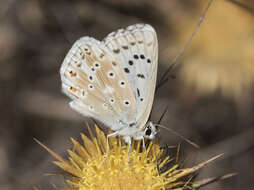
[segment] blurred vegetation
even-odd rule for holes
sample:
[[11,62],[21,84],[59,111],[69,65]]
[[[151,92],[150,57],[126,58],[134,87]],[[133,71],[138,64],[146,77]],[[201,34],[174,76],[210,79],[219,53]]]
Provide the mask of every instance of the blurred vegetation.
[[[111,31],[136,23],[149,23],[156,29],[159,40],[159,65],[158,80],[165,70],[187,41],[208,1],[190,0],[81,0],[70,1],[66,0],[58,1],[36,0],[8,0],[0,2],[0,60],[1,66],[0,83],[1,87],[0,100],[1,109],[0,122],[0,189],[30,189],[35,185],[40,185],[42,190],[51,187],[50,180],[55,184],[64,182],[41,176],[47,172],[56,171],[49,162],[52,158],[48,155],[32,140],[35,136],[59,154],[71,145],[66,143],[71,136],[78,138],[81,131],[86,133],[86,128],[84,123],[87,119],[80,116],[68,107],[68,98],[61,93],[59,70],[61,64],[68,50],[75,41],[82,36],[90,35],[100,40]],[[217,154],[225,153],[223,159],[202,172],[202,176],[216,176],[231,172],[238,172],[238,177],[208,186],[203,189],[237,189],[253,189],[254,183],[254,178],[252,162],[254,157],[253,143],[254,133],[253,127],[254,119],[253,89],[254,77],[254,6],[253,0],[215,0],[210,8],[207,16],[198,32],[187,49],[177,62],[177,67],[170,71],[173,76],[156,94],[151,118],[156,122],[167,105],[169,109],[162,123],[199,144],[202,148],[198,151],[184,142],[182,148],[186,154],[181,155],[186,158],[185,165],[197,163],[201,160],[205,160]],[[172,134],[164,132],[160,136],[164,143],[175,145],[181,140]]]

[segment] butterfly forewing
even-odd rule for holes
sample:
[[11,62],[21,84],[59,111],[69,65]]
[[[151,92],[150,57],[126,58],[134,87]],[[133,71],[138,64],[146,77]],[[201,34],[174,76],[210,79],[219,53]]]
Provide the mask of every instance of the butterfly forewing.
[[119,63],[121,63],[124,73],[127,77],[130,84],[137,103],[136,111],[137,115],[136,114],[137,127],[143,127],[147,121],[150,113],[153,101],[154,93],[156,82],[157,68],[158,60],[158,45],[156,33],[154,29],[150,25],[144,24],[136,24],[136,25],[129,26],[126,30],[121,29],[108,35],[104,40],[105,46],[110,50],[112,54]]
[[75,110],[86,116],[92,117],[104,123],[113,130],[119,130],[125,124],[134,122],[136,118],[136,101],[130,85],[119,61],[113,57],[111,53],[104,45],[104,44],[90,37],[85,37],[80,39],[76,42],[68,53],[61,67],[60,74],[61,74],[62,86],[64,93],[68,95],[73,100],[69,105]]

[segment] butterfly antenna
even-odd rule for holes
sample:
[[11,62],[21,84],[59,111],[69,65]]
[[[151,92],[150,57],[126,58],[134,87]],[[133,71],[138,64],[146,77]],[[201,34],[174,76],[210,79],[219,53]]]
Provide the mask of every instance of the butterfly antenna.
[[171,129],[159,124],[155,124],[155,125],[164,129],[174,134],[179,137],[193,146],[198,149],[200,148],[200,146],[188,139],[183,136],[175,131]]
[[184,51],[188,46],[192,40],[194,36],[195,36],[204,20],[211,5],[213,1],[214,0],[210,0],[207,6],[200,17],[198,22],[194,30],[191,35],[177,55],[171,62],[171,63],[167,69],[164,73],[157,85],[156,87],[156,91],[159,88],[168,81],[169,78],[167,77],[169,73],[176,64],[176,62],[181,55],[182,55]]
[[165,109],[164,110],[164,111],[161,116],[157,123],[160,124],[166,113],[168,109],[168,104]]

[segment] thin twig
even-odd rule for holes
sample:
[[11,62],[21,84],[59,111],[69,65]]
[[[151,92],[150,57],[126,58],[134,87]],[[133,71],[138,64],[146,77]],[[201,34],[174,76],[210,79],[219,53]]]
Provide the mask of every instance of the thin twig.
[[210,0],[206,8],[200,17],[200,18],[196,26],[194,31],[193,31],[191,35],[187,41],[184,45],[183,47],[177,55],[173,60],[167,69],[164,73],[162,77],[158,83],[156,87],[156,90],[164,84],[167,82],[168,78],[169,77],[167,77],[169,73],[176,64],[176,62],[181,55],[182,55],[184,51],[188,46],[192,40],[194,36],[195,36],[204,20],[211,5],[213,1],[214,0]]

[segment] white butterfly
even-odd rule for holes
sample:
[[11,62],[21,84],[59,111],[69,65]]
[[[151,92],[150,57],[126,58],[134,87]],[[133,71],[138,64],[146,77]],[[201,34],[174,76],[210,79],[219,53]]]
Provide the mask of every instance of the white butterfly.
[[102,42],[90,37],[83,37],[75,42],[65,58],[61,67],[60,72],[63,92],[73,100],[68,105],[73,109],[85,116],[91,117],[102,122],[115,132],[107,136],[107,141],[110,136],[123,136],[125,142],[129,144],[129,151],[131,146],[131,138],[138,140],[143,140],[144,146],[144,138],[153,139],[158,131],[152,121],[148,121],[153,101],[156,82],[158,59],[158,44],[155,30],[150,25],[144,24],[136,24],[109,34]]

